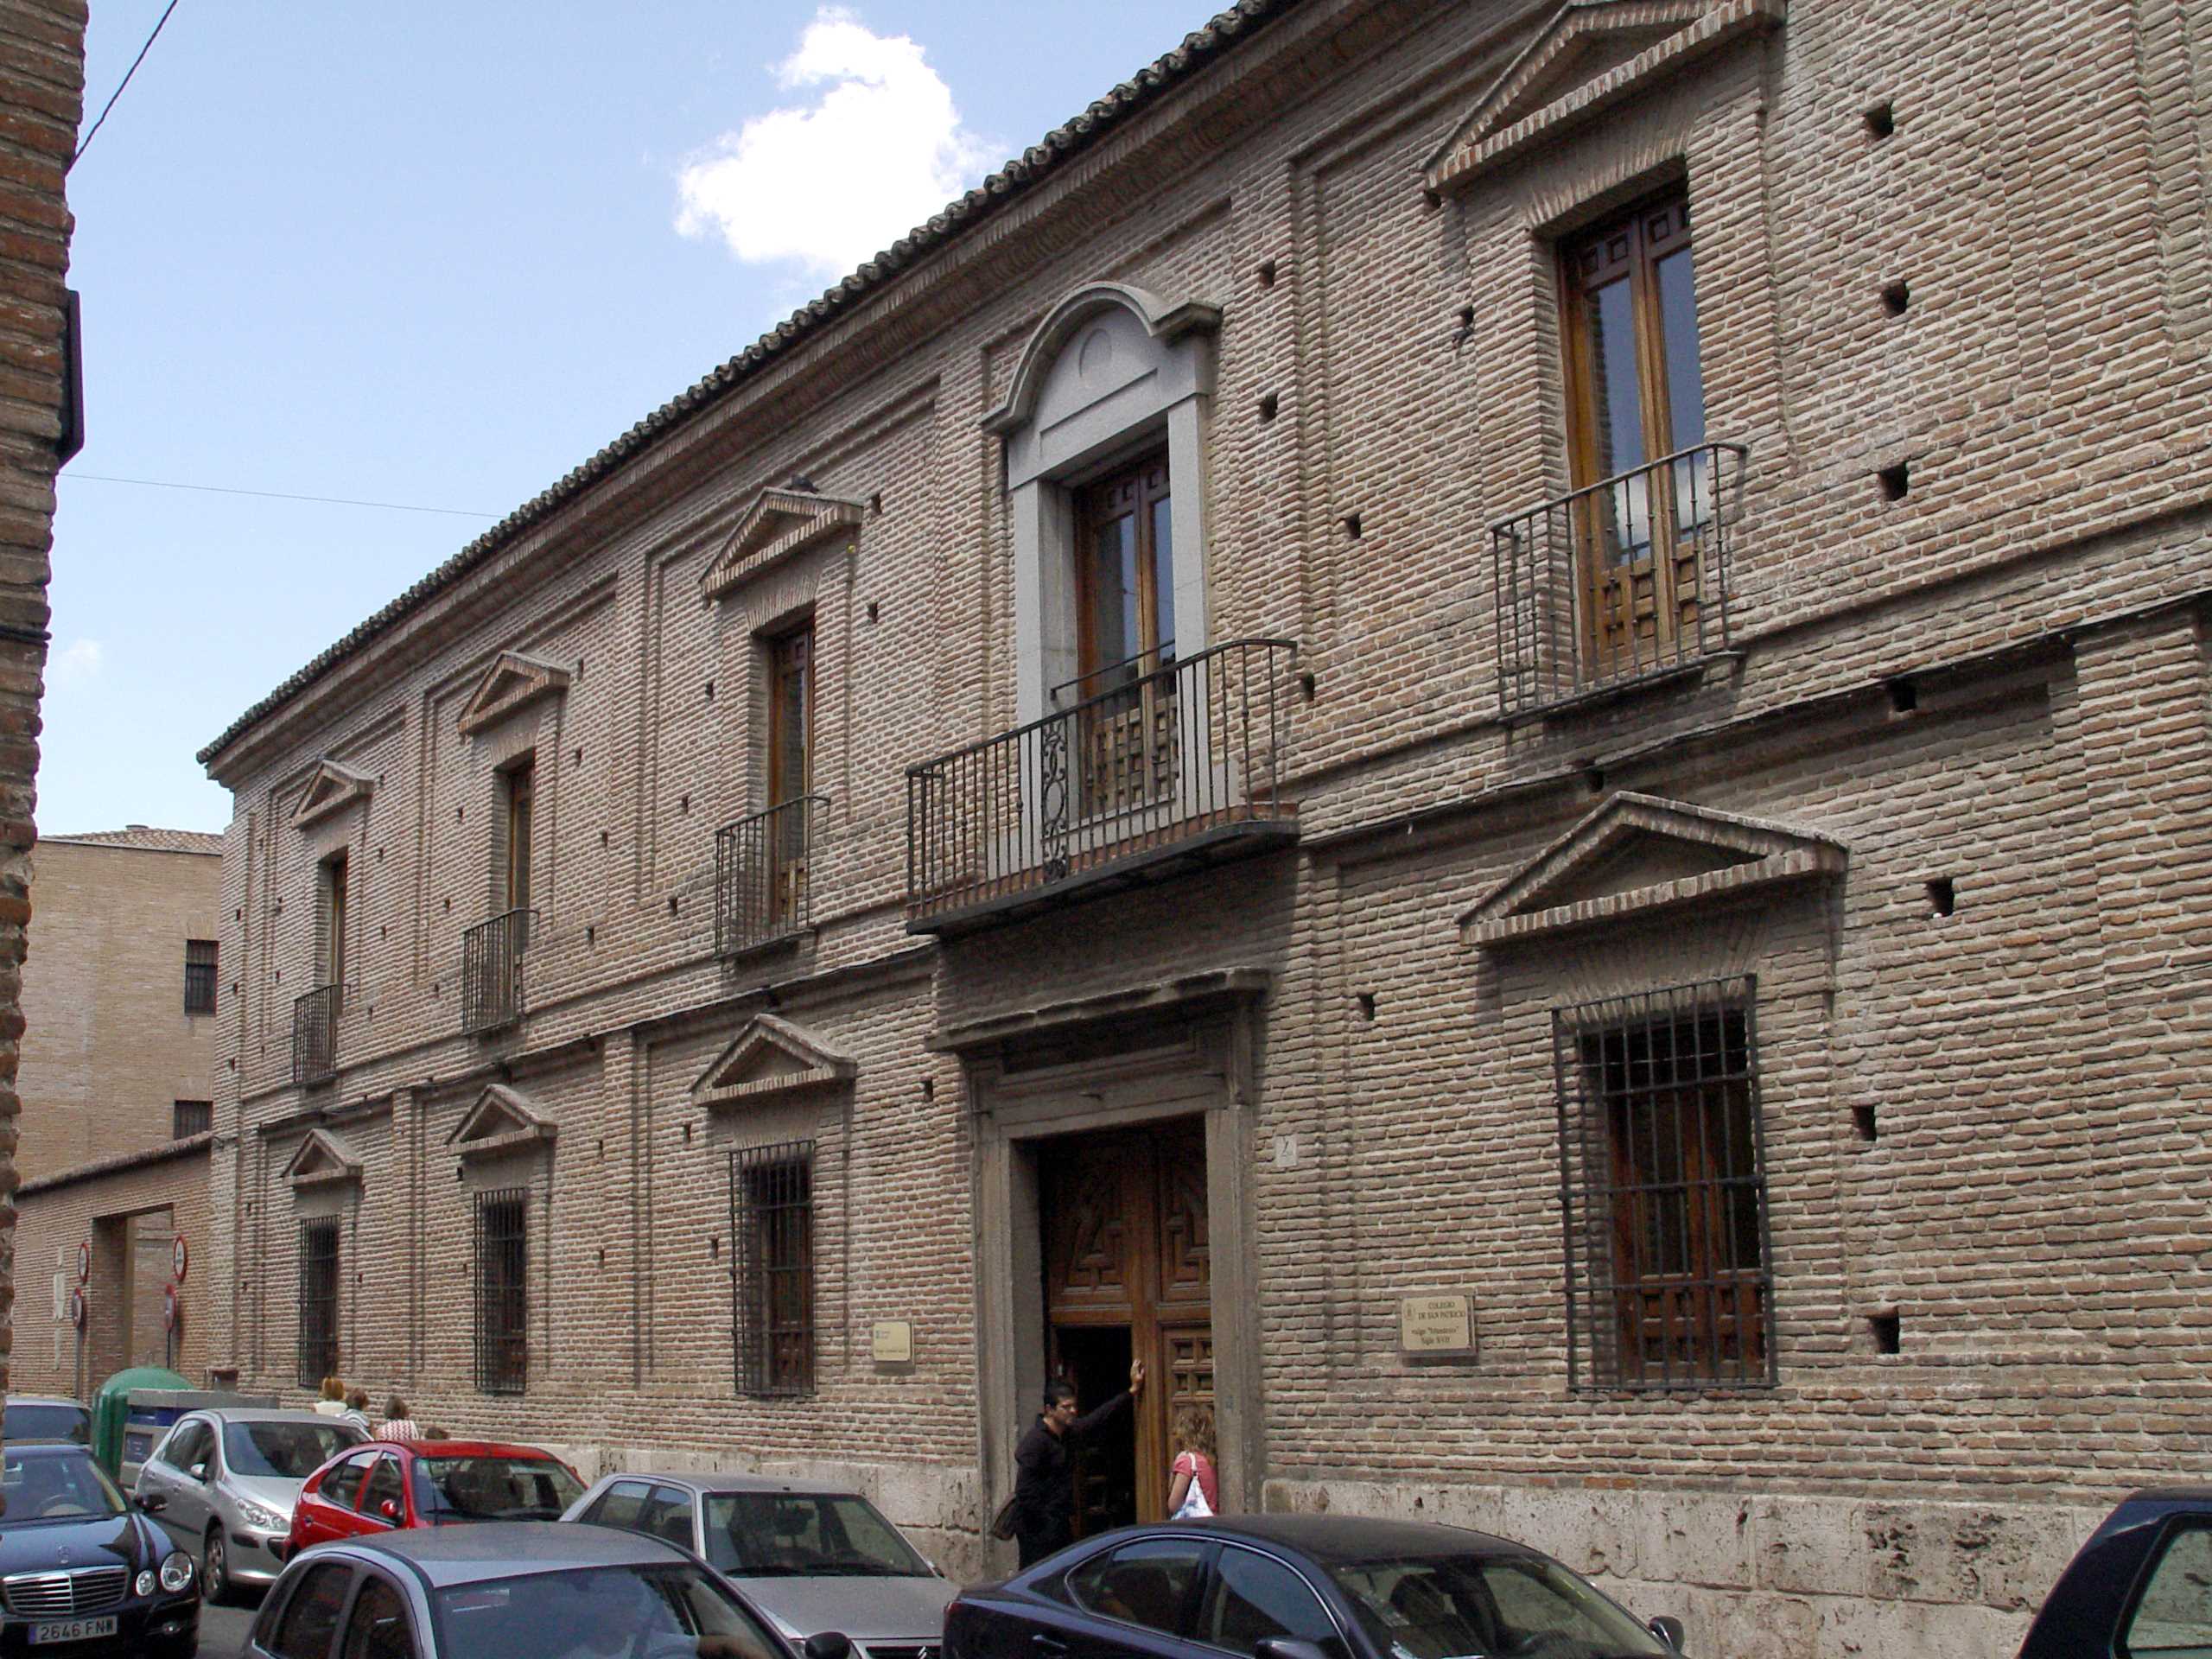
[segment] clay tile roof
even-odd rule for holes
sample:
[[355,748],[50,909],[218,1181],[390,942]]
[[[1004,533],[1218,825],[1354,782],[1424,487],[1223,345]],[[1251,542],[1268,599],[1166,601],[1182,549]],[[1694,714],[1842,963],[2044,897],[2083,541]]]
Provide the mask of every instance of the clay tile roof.
[[219,834],[134,825],[124,830],[78,834],[41,835],[41,842],[66,842],[220,855],[224,849],[225,837]]
[[246,711],[195,757],[205,766],[246,731],[588,489],[648,448],[653,442],[719,403],[893,277],[1015,200],[1129,118],[1202,69],[1260,25],[1291,10],[1299,0],[1237,0],[1199,29],[1014,159],[685,391],[645,417],[550,486],[518,508],[304,665]]

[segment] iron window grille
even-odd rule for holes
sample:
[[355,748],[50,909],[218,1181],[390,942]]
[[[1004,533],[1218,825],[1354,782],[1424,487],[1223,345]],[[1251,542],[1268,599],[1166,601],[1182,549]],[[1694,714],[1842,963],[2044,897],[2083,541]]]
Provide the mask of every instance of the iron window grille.
[[1566,1251],[1570,1388],[1656,1390],[1770,1386],[1776,1376],[1763,1124],[1758,1089],[1753,978],[1743,976],[1555,1010],[1554,1036]]
[[477,1287],[475,1307],[475,1367],[478,1389],[489,1394],[519,1394],[526,1388],[528,1364],[528,1190],[514,1187],[476,1195],[474,1236]]
[[187,940],[186,948],[183,1012],[188,1015],[213,1014],[216,1010],[219,942],[208,940]]
[[202,1100],[177,1100],[173,1102],[172,1140],[180,1140],[207,1132],[213,1128],[213,1102]]
[[297,1359],[297,1382],[302,1389],[318,1389],[323,1378],[335,1374],[338,1366],[339,1226],[335,1219],[302,1221],[299,1235],[300,1313]]
[[734,1255],[734,1337],[739,1394],[758,1396],[811,1395],[816,1383],[812,1217],[813,1141],[803,1141],[736,1150],[730,1154],[730,1211]]

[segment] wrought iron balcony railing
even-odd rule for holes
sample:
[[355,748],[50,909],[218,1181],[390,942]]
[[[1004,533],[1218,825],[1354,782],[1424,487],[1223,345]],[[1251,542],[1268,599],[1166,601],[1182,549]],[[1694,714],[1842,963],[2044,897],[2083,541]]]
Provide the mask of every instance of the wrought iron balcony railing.
[[810,918],[809,873],[817,810],[828,804],[825,797],[806,795],[723,826],[715,836],[715,940],[717,955],[725,957],[804,931]]
[[1740,511],[1746,448],[1737,443],[1709,443],[1686,449],[1580,489],[1492,526],[1501,708],[1506,714],[1524,713],[1699,663],[1728,649],[1731,537]]
[[308,1085],[325,1082],[334,1077],[338,1021],[342,1005],[343,986],[332,985],[317,988],[295,999],[292,1033],[292,1073],[295,1084]]
[[1141,661],[1085,677],[1082,699],[1027,725],[908,769],[908,927],[918,932],[954,931],[989,914],[1022,912],[1060,893],[1145,876],[1143,872],[1253,849],[1252,842],[1295,836],[1295,808],[1279,791],[1287,765],[1296,646],[1288,641],[1243,639],[1148,671]]
[[524,1010],[524,959],[537,912],[518,908],[494,917],[464,931],[461,994],[463,1032],[481,1033],[498,1029],[519,1020]]

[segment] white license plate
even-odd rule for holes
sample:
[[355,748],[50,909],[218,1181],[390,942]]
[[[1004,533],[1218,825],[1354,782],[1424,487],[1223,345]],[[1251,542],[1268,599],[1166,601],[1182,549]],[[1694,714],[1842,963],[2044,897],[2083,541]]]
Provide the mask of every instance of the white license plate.
[[29,1642],[34,1644],[73,1642],[116,1634],[119,1624],[116,1614],[35,1624],[30,1627]]

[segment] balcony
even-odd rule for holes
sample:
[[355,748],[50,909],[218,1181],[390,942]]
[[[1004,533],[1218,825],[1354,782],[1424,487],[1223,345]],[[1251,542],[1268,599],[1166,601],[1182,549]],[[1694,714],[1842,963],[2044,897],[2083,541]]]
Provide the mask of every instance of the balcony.
[[1510,718],[1606,697],[1633,684],[1701,671],[1702,664],[1728,652],[1732,536],[1740,512],[1746,447],[1708,442],[1596,483],[1492,526],[1501,710]]
[[524,1011],[524,961],[537,912],[517,908],[491,918],[464,931],[461,986],[463,1032],[473,1033],[490,1033],[518,1022]]
[[295,999],[292,1030],[292,1077],[296,1085],[312,1085],[327,1082],[336,1075],[335,1056],[338,1021],[343,1001],[343,986],[332,985],[317,988]]
[[825,797],[807,795],[723,826],[715,836],[715,944],[717,957],[726,958],[794,937],[808,929],[810,919],[809,870],[817,810],[829,804]]
[[1023,727],[908,769],[908,931],[945,935],[1014,918],[1075,899],[1148,881],[1296,840],[1295,806],[1279,793],[1287,765],[1296,646],[1286,641],[1243,639],[1147,671],[1141,662],[1122,664],[1061,690],[1068,705]]

